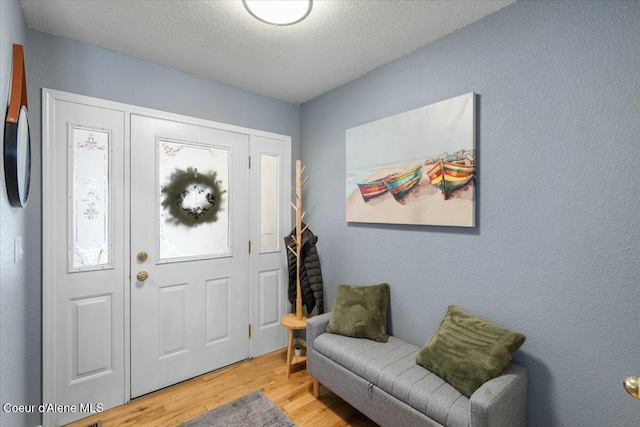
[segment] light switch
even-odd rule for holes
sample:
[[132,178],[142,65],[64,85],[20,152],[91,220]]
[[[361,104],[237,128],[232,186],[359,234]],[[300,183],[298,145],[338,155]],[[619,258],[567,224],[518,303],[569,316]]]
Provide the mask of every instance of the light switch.
[[22,260],[23,254],[22,237],[20,236],[15,238],[14,243],[14,263],[17,263],[21,258]]

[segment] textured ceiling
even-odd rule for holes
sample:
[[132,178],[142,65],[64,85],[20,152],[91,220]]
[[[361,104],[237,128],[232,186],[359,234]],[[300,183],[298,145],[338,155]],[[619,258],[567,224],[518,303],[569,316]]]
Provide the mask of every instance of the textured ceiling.
[[88,43],[167,66],[295,104],[303,103],[471,23],[515,1],[430,0],[416,1],[387,0],[315,1],[310,15],[302,22],[293,26],[275,27],[256,20],[244,8],[241,1],[137,0],[97,0],[89,1],[67,0],[21,0],[27,24],[30,28]]

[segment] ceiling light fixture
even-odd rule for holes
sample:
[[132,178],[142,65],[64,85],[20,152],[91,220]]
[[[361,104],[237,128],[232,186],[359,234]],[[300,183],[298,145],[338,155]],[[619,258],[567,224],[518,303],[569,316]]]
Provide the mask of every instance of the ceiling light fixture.
[[257,19],[263,22],[277,26],[284,26],[296,24],[306,18],[312,10],[312,0],[243,0],[243,3],[248,12]]

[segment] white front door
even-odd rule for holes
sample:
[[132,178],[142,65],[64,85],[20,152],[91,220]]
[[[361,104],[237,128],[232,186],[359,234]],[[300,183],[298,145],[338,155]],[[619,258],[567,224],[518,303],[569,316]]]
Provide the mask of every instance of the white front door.
[[126,402],[141,395],[221,367],[280,348],[285,346],[286,331],[278,323],[286,311],[287,273],[283,234],[290,229],[290,137],[233,126],[72,94],[43,89],[43,403],[67,406],[68,412],[44,411],[43,426],[61,425]]
[[249,357],[249,192],[249,135],[151,117],[132,115],[131,122],[131,272],[131,373],[132,397],[136,397]]

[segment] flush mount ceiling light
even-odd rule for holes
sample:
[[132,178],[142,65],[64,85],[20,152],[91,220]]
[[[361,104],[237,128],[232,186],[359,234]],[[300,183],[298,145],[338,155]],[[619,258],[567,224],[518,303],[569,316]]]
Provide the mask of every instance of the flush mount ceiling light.
[[278,26],[284,26],[296,24],[306,18],[312,10],[312,0],[243,0],[243,3],[248,12],[257,19],[266,23]]

